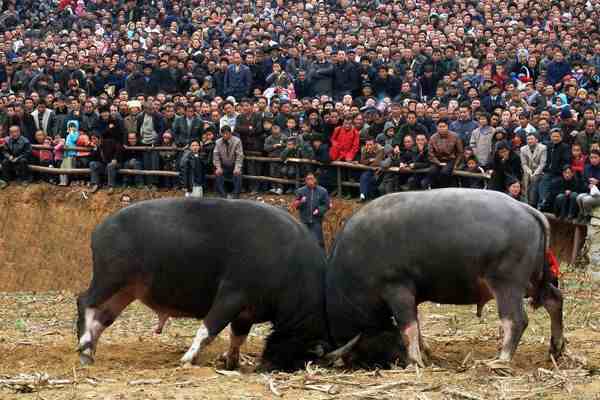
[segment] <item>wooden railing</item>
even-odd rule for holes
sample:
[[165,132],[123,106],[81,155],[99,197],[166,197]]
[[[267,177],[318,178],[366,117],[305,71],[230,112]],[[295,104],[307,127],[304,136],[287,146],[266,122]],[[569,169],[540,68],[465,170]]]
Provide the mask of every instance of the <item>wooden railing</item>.
[[[336,177],[337,195],[341,197],[344,187],[359,187],[359,183],[343,180],[343,170],[377,170],[377,168],[364,165],[357,162],[350,162],[336,161],[326,164],[311,159],[289,158],[285,162],[336,169]],[[90,175],[90,168],[76,168],[64,169],[30,165],[30,170],[38,172],[59,175]],[[301,185],[302,179],[299,168],[296,168],[296,179],[279,178],[267,176],[242,175],[243,179],[284,184],[291,184],[297,187]],[[119,175],[135,175],[173,177],[179,176],[179,172],[171,171],[149,170],[119,169]],[[177,147],[155,146],[124,146],[125,150],[138,151],[183,151],[184,149]],[[272,163],[284,163],[280,158],[265,157],[255,152],[247,152],[243,160]],[[401,174],[428,173],[430,169],[417,169],[393,167],[382,170],[386,172],[395,172]],[[490,179],[489,175],[455,170],[453,176],[483,179]],[[89,152],[95,148],[75,146],[76,147],[63,147],[62,152],[68,151]],[[33,149],[53,151],[53,146],[32,145]],[[208,175],[208,179],[213,179],[214,175]]]

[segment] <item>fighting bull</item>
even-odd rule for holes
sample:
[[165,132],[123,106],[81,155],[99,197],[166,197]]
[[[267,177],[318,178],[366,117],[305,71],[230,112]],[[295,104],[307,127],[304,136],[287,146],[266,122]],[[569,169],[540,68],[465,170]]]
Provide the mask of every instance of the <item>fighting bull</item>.
[[224,356],[226,368],[235,368],[239,361],[239,351],[254,323],[272,321],[273,330],[266,342],[262,362],[264,368],[292,369],[304,366],[307,361],[316,360],[328,363],[346,353],[357,340],[329,353],[324,298],[324,279],[326,260],[323,252],[304,227],[283,210],[257,202],[199,199],[166,199],[139,203],[121,210],[101,223],[92,234],[93,276],[89,289],[78,297],[78,348],[81,364],[92,364],[100,335],[132,301],[139,300],[159,315],[159,332],[168,317],[185,317],[203,319],[191,346],[181,359],[184,364],[195,364],[202,349],[210,344],[226,326],[231,325],[230,348]]
[[427,353],[422,337],[417,310],[419,304],[427,301],[445,304],[477,304],[479,313],[485,303],[495,297],[503,330],[503,341],[499,360],[505,362],[511,360],[528,322],[523,306],[523,297],[529,297],[534,308],[544,305],[551,318],[550,353],[558,358],[564,346],[562,312],[563,301],[561,293],[552,283],[553,279],[545,260],[550,238],[549,225],[542,213],[499,192],[462,189],[444,189],[430,191],[387,195],[372,202],[351,218],[338,236],[330,257],[326,280],[326,306],[333,343],[341,343],[358,334],[363,334],[355,347],[344,359],[348,362],[388,363],[398,359],[423,366]]

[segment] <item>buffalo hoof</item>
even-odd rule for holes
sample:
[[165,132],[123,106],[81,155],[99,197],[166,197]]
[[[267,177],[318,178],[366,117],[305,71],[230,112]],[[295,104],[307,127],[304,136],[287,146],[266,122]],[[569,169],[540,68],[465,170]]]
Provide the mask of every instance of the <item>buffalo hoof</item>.
[[512,369],[510,365],[510,361],[499,359],[497,359],[490,362],[487,362],[486,365],[494,372],[500,375],[504,376],[508,376],[512,375]]
[[189,352],[187,352],[180,360],[180,364],[184,366],[185,367],[190,367],[197,364],[197,357]]
[[221,355],[220,360],[224,362],[226,371],[227,370],[235,370],[239,368],[239,354],[237,355],[231,355],[230,356],[228,352],[226,352]]
[[563,354],[566,344],[564,338],[559,341],[551,340],[551,343],[549,351],[548,358],[550,361],[550,356],[554,357],[555,361],[557,359]]
[[85,366],[92,365],[94,362],[94,358],[90,355],[82,353],[80,353],[79,357],[81,366]]

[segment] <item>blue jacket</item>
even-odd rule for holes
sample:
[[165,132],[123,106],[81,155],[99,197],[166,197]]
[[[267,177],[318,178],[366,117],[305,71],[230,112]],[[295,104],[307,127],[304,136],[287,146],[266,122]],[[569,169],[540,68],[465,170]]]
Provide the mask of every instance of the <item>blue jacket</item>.
[[[79,137],[79,121],[75,120],[69,120],[67,123],[67,128],[70,124],[74,124],[76,126],[76,130],[72,132],[68,133],[68,134],[65,141],[65,147],[75,147],[77,143],[77,141]],[[64,153],[64,157],[75,157],[77,156],[77,152],[75,151],[65,151]]]
[[[321,186],[317,185],[314,189],[310,189],[308,186],[304,186],[296,190],[295,194],[297,199],[300,200],[305,199],[305,201],[300,203],[299,208],[301,221],[306,224],[320,223],[325,214],[330,207],[330,202],[329,195],[326,189]],[[312,214],[318,209],[319,213],[316,216]]]
[[565,61],[560,62],[552,62],[548,64],[547,71],[548,84],[554,85],[562,80],[564,76],[568,75],[571,71],[571,67],[569,63]]
[[[588,188],[590,178],[594,178],[600,181],[600,166],[594,166],[590,164],[586,164],[585,168],[584,169],[584,175],[583,175],[586,188]],[[589,189],[585,191],[589,193]]]
[[236,65],[229,65],[226,70],[224,78],[224,92],[225,96],[233,96],[237,98],[248,97],[252,86],[252,74],[248,66],[244,65],[239,65],[239,71],[236,71]]

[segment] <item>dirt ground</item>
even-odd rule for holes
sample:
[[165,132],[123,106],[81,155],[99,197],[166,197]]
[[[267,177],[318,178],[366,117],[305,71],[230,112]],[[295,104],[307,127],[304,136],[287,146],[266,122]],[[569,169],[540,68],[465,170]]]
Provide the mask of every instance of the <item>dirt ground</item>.
[[199,323],[193,320],[172,320],[160,336],[151,332],[157,317],[139,303],[132,304],[101,338],[95,366],[81,367],[75,352],[74,319],[75,311],[74,294],[68,291],[40,293],[0,293],[0,399],[256,399],[281,397],[289,399],[375,398],[389,399],[600,399],[600,294],[582,274],[568,273],[563,283],[566,297],[565,320],[568,351],[555,365],[546,359],[550,322],[544,310],[529,311],[530,323],[510,369],[492,369],[485,363],[496,355],[499,344],[498,321],[494,305],[487,306],[481,321],[476,317],[474,307],[441,306],[429,304],[421,306],[425,337],[433,351],[433,364],[422,370],[406,369],[363,371],[326,370],[313,366],[294,374],[274,373],[266,375],[255,372],[264,338],[270,328],[264,325],[254,327],[248,343],[243,348],[241,372],[223,372],[218,357],[226,350],[228,333],[223,333],[219,339],[203,353],[200,367],[181,368],[178,361],[191,342]]
[[[190,344],[198,326],[198,320],[175,320],[170,322],[161,336],[150,333],[158,318],[140,304],[133,304],[101,337],[95,366],[81,368],[75,350],[74,322],[75,314],[75,294],[86,287],[90,278],[89,236],[96,224],[122,206],[120,199],[125,192],[135,201],[182,194],[173,192],[121,191],[112,195],[102,192],[86,196],[84,188],[59,189],[45,185],[35,185],[25,189],[12,187],[0,193],[0,399],[259,399],[268,398],[307,399],[563,399],[600,400],[600,293],[581,272],[568,271],[564,280],[566,337],[569,341],[567,354],[555,364],[546,358],[549,336],[549,319],[543,309],[529,313],[530,323],[510,369],[492,369],[487,362],[496,356],[499,346],[498,318],[493,303],[487,307],[481,321],[475,315],[475,307],[460,307],[425,304],[420,308],[426,340],[433,351],[433,363],[425,369],[348,371],[311,366],[294,374],[255,372],[268,326],[256,326],[243,349],[241,372],[224,372],[218,358],[227,348],[227,331],[203,353],[200,367],[181,368],[178,361]],[[345,221],[359,206],[354,202],[337,200],[325,224],[326,239],[329,244]],[[568,227],[558,227],[554,232],[555,244],[564,247]],[[286,208],[290,199],[266,196],[260,200]]]

